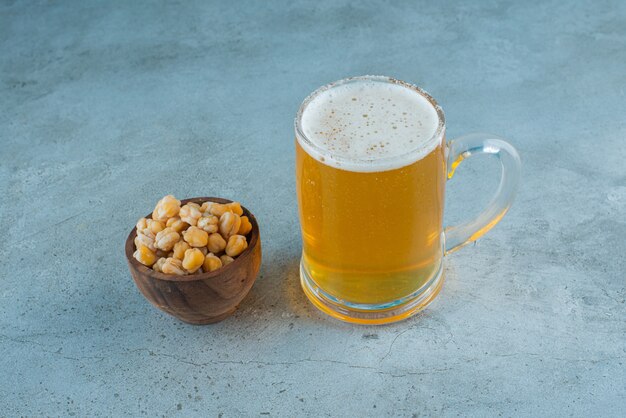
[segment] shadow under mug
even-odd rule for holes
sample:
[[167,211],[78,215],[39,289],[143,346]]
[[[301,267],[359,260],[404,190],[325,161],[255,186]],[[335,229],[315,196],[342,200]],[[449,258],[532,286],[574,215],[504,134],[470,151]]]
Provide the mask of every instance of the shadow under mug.
[[[509,143],[493,135],[473,134],[446,142],[444,113],[435,100],[423,90],[405,82],[382,76],[364,76],[345,79],[321,87],[304,100],[295,119],[296,147],[296,181],[303,250],[300,268],[301,285],[308,299],[319,309],[332,317],[349,322],[365,324],[384,324],[408,318],[426,307],[439,293],[444,279],[443,268],[444,256],[479,238],[501,220],[511,205],[519,183],[521,166],[519,155]],[[436,129],[429,141],[422,141],[418,147],[390,155],[358,159],[341,152],[334,152],[328,143],[320,144],[302,124],[309,111],[331,115],[345,111],[340,108],[330,110],[328,102],[315,100],[321,95],[338,94],[347,89],[362,93],[373,87],[406,90],[430,106],[436,120]],[[444,194],[446,181],[451,179],[458,165],[467,158],[478,154],[489,154],[499,159],[502,169],[499,187],[489,204],[476,218],[457,226],[443,227]],[[325,122],[324,129],[330,129],[333,124]],[[341,106],[341,99],[331,106]]]

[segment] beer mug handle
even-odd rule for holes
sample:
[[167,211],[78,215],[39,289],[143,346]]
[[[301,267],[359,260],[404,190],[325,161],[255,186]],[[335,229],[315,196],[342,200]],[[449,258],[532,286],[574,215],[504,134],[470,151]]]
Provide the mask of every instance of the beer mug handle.
[[501,179],[496,193],[486,208],[474,219],[459,225],[445,228],[445,253],[448,254],[481,237],[500,221],[511,206],[518,187],[521,173],[521,164],[519,155],[513,146],[493,135],[481,134],[471,134],[448,142],[447,173],[448,181],[452,178],[457,167],[464,160],[474,155],[481,154],[488,154],[496,156],[501,164]]

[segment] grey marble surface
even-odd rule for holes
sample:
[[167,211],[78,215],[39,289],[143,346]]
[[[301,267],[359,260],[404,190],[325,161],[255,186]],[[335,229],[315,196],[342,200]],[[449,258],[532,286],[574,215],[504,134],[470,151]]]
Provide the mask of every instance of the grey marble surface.
[[[623,416],[626,405],[626,22],[625,1],[438,2],[143,2],[62,2],[8,1],[0,3],[0,398],[0,415],[105,416]],[[297,265],[300,249],[294,182],[293,117],[301,100],[320,84],[358,74],[385,74],[419,84],[437,98],[446,112],[449,138],[475,131],[500,133],[518,147],[524,163],[522,186],[512,211],[483,240],[446,258],[447,280],[440,296],[424,313],[402,323],[381,327],[353,326],[324,317],[307,302],[299,287]],[[186,325],[154,309],[140,295],[129,276],[122,246],[137,217],[150,211],[156,199],[169,192],[181,197],[212,195],[238,198],[259,217],[264,247],[262,275],[236,314],[220,324],[202,327]],[[496,185],[499,167],[487,157],[464,162],[447,189],[446,221],[452,224],[473,215],[485,204]]]

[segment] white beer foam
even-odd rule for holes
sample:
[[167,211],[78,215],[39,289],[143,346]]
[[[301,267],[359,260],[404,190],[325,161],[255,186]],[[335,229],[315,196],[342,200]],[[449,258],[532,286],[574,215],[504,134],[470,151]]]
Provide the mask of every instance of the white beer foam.
[[443,135],[435,135],[440,122],[436,109],[430,101],[417,91],[402,84],[390,82],[388,78],[378,77],[372,79],[366,78],[332,86],[315,93],[301,113],[300,129],[310,143],[298,137],[299,144],[313,157],[324,164],[350,171],[369,172],[390,170],[408,165],[423,158],[439,145]]

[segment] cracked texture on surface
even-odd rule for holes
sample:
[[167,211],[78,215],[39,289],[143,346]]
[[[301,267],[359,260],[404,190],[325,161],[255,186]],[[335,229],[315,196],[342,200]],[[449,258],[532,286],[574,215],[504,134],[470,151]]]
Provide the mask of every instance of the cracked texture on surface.
[[[0,6],[0,366],[0,403],[6,416],[163,416],[595,416],[623,416],[626,396],[626,146],[626,25],[625,1],[439,2],[351,2],[343,1],[243,3],[180,2],[59,2],[5,1]],[[379,327],[352,326],[324,317],[307,302],[298,285],[299,231],[295,198],[293,117],[302,99],[321,84],[359,74],[384,74],[418,84],[434,96],[446,112],[448,139],[477,130],[502,134],[519,149],[523,162],[522,186],[511,211],[484,239],[446,258],[446,282],[438,299],[423,313],[402,323]],[[124,260],[123,243],[137,218],[151,211],[154,201],[169,192],[181,197],[218,196],[239,200],[258,217],[265,258],[259,279],[235,315],[219,324],[201,327],[183,324],[150,306],[135,288]],[[497,162],[482,157],[465,161],[447,187],[446,224],[454,224],[473,215],[488,201],[499,177]]]

